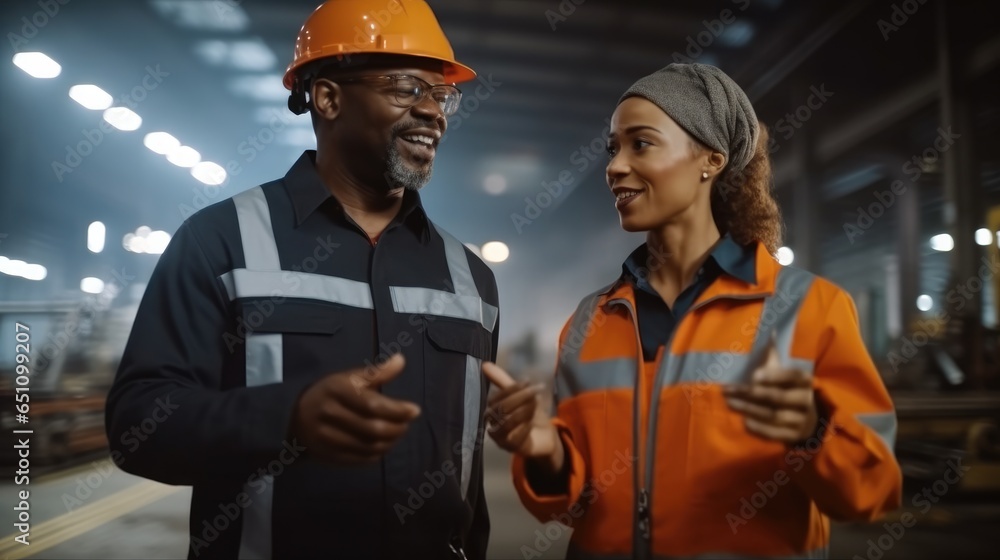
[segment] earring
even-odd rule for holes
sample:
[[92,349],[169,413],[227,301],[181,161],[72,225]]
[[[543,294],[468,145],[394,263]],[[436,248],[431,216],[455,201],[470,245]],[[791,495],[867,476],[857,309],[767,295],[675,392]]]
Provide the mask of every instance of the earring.
[[709,176],[708,172],[703,172],[701,177],[702,177],[703,180],[707,180]]

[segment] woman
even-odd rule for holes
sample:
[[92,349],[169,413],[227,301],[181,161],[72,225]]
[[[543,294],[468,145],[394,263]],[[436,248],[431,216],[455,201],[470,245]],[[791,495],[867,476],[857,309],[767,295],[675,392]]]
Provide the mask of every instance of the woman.
[[514,453],[513,476],[522,503],[542,522],[556,520],[574,527],[569,558],[640,558],[710,555],[777,557],[826,557],[830,519],[872,520],[900,505],[901,473],[893,454],[895,419],[891,400],[861,340],[854,304],[846,292],[823,278],[778,264],[773,256],[780,242],[780,216],[772,197],[766,136],[745,93],[718,68],[699,64],[672,64],[636,82],[621,98],[612,118],[606,178],[625,231],[646,231],[646,242],[626,259],[618,281],[584,299],[562,331],[555,383],[556,413],[552,419],[537,405],[537,387],[515,382],[494,364],[484,364],[484,373],[501,388],[489,398],[490,435],[499,446]]

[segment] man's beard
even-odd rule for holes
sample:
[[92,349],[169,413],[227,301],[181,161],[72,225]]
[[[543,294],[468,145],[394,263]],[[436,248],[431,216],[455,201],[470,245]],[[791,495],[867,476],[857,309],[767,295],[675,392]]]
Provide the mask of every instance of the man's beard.
[[403,187],[408,190],[417,191],[428,183],[432,175],[433,161],[421,169],[415,169],[407,164],[400,152],[396,141],[400,132],[414,127],[413,125],[397,125],[392,132],[392,140],[388,146],[386,157],[386,179],[392,188]]

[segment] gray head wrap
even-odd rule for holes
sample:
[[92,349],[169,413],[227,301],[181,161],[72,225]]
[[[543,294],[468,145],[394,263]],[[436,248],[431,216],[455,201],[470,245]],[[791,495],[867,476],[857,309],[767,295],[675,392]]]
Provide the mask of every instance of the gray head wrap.
[[759,133],[758,122],[752,106],[744,91],[723,71],[711,65],[673,63],[635,82],[620,98],[619,104],[629,97],[638,96],[653,102],[692,136],[714,150],[726,154],[729,172],[734,173],[742,170],[753,157]]

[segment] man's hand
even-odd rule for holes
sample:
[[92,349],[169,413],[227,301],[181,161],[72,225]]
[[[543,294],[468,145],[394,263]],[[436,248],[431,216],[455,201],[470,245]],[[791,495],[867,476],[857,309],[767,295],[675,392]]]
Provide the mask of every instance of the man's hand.
[[561,471],[564,460],[564,449],[557,430],[544,410],[539,406],[537,397],[542,387],[524,382],[517,383],[509,374],[492,362],[483,362],[482,371],[491,382],[499,388],[488,400],[487,419],[490,424],[488,433],[498,446],[510,452],[519,454],[533,460],[553,474]]
[[791,444],[799,442],[812,436],[817,429],[818,415],[811,376],[800,370],[784,368],[781,364],[773,339],[768,347],[764,363],[753,372],[751,384],[724,386],[724,392],[730,407],[743,413],[748,431],[765,438]]
[[385,397],[376,388],[401,374],[406,360],[398,353],[380,365],[330,374],[310,386],[301,396],[293,416],[292,433],[300,438],[312,457],[335,464],[354,464],[377,461],[406,433],[410,422],[421,413],[417,404]]

